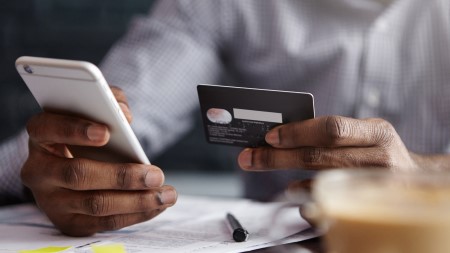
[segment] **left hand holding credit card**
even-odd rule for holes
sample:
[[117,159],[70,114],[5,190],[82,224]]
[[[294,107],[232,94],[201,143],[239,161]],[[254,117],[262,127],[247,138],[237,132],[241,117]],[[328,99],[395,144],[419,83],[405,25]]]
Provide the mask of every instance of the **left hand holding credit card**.
[[208,142],[216,144],[222,144],[245,147],[252,147],[267,146],[265,136],[268,131],[278,125],[314,118],[314,100],[312,94],[308,93],[246,88],[209,85],[199,85],[197,86],[205,134]]
[[389,168],[401,170],[421,167],[415,159],[424,159],[409,151],[392,125],[384,119],[379,118],[357,119],[334,115],[315,118],[313,96],[307,93],[206,85],[199,85],[198,90],[205,129],[205,133],[209,142],[246,147],[239,155],[238,160],[240,167],[246,170],[256,171],[294,168],[307,169],[352,168],[370,167]]
[[241,168],[251,171],[260,171],[274,169],[320,169],[343,168],[382,168],[393,169],[397,171],[406,171],[418,168],[422,158],[410,152],[406,147],[392,125],[385,120],[377,118],[357,119],[333,115],[320,117],[303,121],[294,122],[278,126],[268,132],[265,139],[271,147],[248,148],[242,151],[237,159]]

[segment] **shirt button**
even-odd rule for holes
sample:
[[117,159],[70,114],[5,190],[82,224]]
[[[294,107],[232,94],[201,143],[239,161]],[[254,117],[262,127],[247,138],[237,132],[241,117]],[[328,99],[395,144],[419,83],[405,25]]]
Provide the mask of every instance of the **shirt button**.
[[379,90],[374,88],[372,88],[367,92],[365,97],[365,101],[367,105],[373,108],[375,108],[379,107],[380,103],[380,95],[381,95]]

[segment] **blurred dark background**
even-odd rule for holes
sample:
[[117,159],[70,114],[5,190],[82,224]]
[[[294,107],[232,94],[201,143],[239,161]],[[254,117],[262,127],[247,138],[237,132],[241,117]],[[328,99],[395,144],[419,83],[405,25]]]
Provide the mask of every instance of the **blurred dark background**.
[[15,60],[20,56],[25,55],[71,59],[84,60],[98,64],[111,46],[124,33],[131,18],[135,15],[147,12],[153,1],[145,0],[133,0],[129,1],[117,0],[83,0],[69,1],[47,0],[24,0],[18,1],[0,0],[0,90],[2,97],[0,108],[1,125],[0,138],[2,140],[18,132],[23,127],[30,115],[38,111],[38,107],[25,85],[21,80],[14,67]]
[[[0,123],[0,142],[21,131],[30,116],[39,111],[38,106],[15,70],[14,63],[18,57],[24,55],[82,60],[98,64],[110,48],[126,31],[129,23],[134,16],[148,13],[154,1],[150,0],[75,0],[71,1],[53,0],[0,0]],[[168,171],[210,171],[225,171],[235,167],[234,159],[230,159],[230,148],[206,144],[200,124],[200,112],[195,115],[197,119],[197,124],[194,130],[186,134],[185,138],[160,157],[150,157],[151,161]]]

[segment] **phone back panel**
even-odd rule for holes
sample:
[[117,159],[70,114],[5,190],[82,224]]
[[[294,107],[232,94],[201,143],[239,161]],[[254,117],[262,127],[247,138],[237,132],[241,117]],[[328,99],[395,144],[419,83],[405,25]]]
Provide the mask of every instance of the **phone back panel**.
[[[39,58],[26,57],[18,60],[16,64],[19,73],[43,110],[51,112],[74,115],[107,125],[110,131],[110,141],[103,147],[70,146],[70,150],[74,156],[110,162],[128,162],[149,164],[150,163],[119,106],[113,94],[101,73],[94,65],[84,62],[57,60],[53,62],[49,59],[43,59],[43,62],[39,62]],[[31,73],[26,71],[26,66]]]

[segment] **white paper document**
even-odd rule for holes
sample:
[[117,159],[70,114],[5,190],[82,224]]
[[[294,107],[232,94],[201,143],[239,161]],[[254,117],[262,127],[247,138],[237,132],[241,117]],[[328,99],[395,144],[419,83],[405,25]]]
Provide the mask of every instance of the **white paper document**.
[[[73,246],[66,252],[86,253],[91,251],[89,245],[98,244],[119,243],[124,245],[127,253],[160,252],[174,253],[189,252],[204,253],[217,252],[243,252],[284,243],[308,239],[311,235],[288,237],[310,227],[299,215],[298,208],[294,207],[280,208],[284,203],[261,203],[243,199],[196,197],[180,195],[174,207],[170,208],[152,220],[116,231],[100,233],[90,237],[78,238],[64,236],[57,230],[53,226],[39,210],[32,205],[22,205],[0,209],[0,252],[15,252],[52,246]],[[249,239],[245,242],[235,242],[227,225],[225,216],[227,212],[232,213],[249,233]]]

